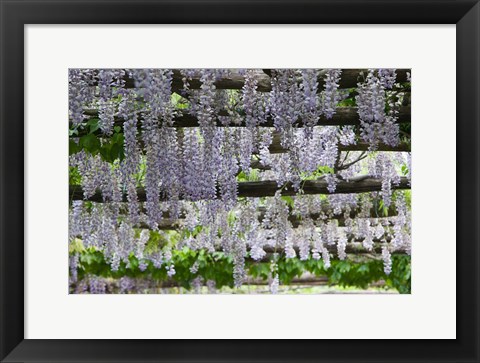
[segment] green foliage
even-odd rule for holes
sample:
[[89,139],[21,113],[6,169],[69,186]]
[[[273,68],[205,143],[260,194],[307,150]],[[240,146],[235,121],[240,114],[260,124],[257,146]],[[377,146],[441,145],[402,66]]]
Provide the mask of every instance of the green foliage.
[[411,123],[401,123],[399,124],[400,128],[400,131],[401,135],[406,136],[407,136],[407,138],[401,141],[410,141],[411,129]]
[[256,169],[251,169],[249,173],[248,174],[243,171],[240,172],[237,176],[237,181],[242,182],[247,182],[258,181],[259,179],[258,170]]
[[377,213],[379,213],[379,217],[387,217],[389,214],[389,210],[387,206],[385,206],[383,199],[380,199],[378,203]]
[[79,139],[79,143],[78,145],[86,151],[94,155],[98,153],[98,151],[101,147],[101,143],[99,138],[98,138],[93,134],[88,134],[84,136],[83,136]]
[[81,176],[77,168],[69,166],[69,185],[80,185],[81,181]]
[[116,132],[108,141],[104,143],[99,151],[102,157],[105,161],[112,162],[117,159],[123,160],[125,156],[124,153],[124,137],[122,133]]
[[284,200],[289,207],[292,208],[294,207],[294,198],[290,196],[281,196],[281,199]]
[[356,105],[356,101],[355,97],[357,93],[356,92],[356,88],[351,88],[349,89],[348,90],[348,97],[338,103],[338,106],[341,107],[355,107]]
[[183,109],[181,110],[187,109],[190,107],[189,102],[188,100],[184,98],[180,95],[174,92],[171,97],[172,103],[177,109]]
[[[121,134],[121,127],[115,126],[113,135],[109,138],[99,138],[96,134],[92,132],[78,138],[78,143],[71,139],[69,141],[69,154],[71,155],[81,151],[82,150],[92,155],[100,154],[103,160],[111,163],[118,159],[123,160],[125,156],[124,151],[124,137],[122,132]],[[96,131],[96,126],[89,125]]]
[[149,239],[146,244],[145,248],[145,252],[148,253],[152,253],[156,252],[164,247],[169,245],[169,240],[168,236],[164,236],[166,235],[157,231],[151,230]]
[[282,284],[289,284],[293,278],[301,276],[304,271],[305,266],[303,262],[296,258],[291,259],[282,259],[278,264],[278,271],[279,279]]
[[[81,252],[80,253],[78,273],[79,280],[88,274],[104,277],[119,278],[125,276],[136,278],[150,278],[159,282],[173,279],[182,287],[189,289],[192,280],[197,276],[201,276],[206,280],[214,280],[218,288],[225,286],[233,287],[233,264],[231,259],[226,257],[223,253],[219,252],[212,254],[207,253],[203,250],[199,251],[195,251],[185,248],[180,251],[173,251],[172,261],[175,266],[176,273],[172,278],[168,277],[166,268],[155,268],[151,262],[149,262],[145,271],[139,270],[139,260],[134,256],[130,255],[128,266],[123,260],[117,271],[112,271],[102,252],[90,248]],[[197,273],[191,273],[190,268],[196,261],[199,267]]]
[[407,207],[407,208],[411,209],[411,190],[404,190],[403,193],[404,194]]
[[[155,268],[150,261],[145,271],[139,271],[139,261],[132,254],[129,258],[129,264],[122,262],[117,272],[111,270],[102,253],[92,248],[84,250],[77,242],[71,249],[71,253],[75,251],[80,254],[78,273],[80,279],[87,274],[91,274],[104,277],[119,278],[123,276],[138,278],[150,278],[160,282],[173,280],[180,286],[189,289],[192,280],[201,275],[206,280],[214,280],[218,289],[224,286],[233,287],[233,260],[222,252],[208,253],[204,250],[194,251],[187,248],[172,251],[172,262],[175,266],[176,274],[172,277],[168,277],[166,268]],[[311,258],[301,262],[298,258],[288,259],[282,256],[277,260],[280,283],[287,285],[296,277],[300,277],[307,272],[316,276],[327,276],[330,284],[345,287],[355,287],[365,289],[371,284],[383,280],[386,286],[394,289],[403,294],[408,294],[411,290],[410,256],[402,255],[392,255],[392,273],[387,276],[383,270],[383,261],[372,259],[360,262],[345,260],[332,260],[330,268],[326,269],[322,260],[315,260]],[[249,276],[256,279],[268,280],[271,274],[269,261],[263,262],[257,262],[247,259],[245,268]],[[156,233],[147,244],[147,250],[162,239],[161,234]],[[199,270],[194,274],[190,269],[197,262]],[[160,244],[155,248],[161,248],[164,244]]]
[[301,173],[301,176],[302,180],[315,180],[327,174],[333,174],[334,172],[333,168],[326,166],[318,166],[317,170],[311,173]]
[[97,118],[92,118],[94,119],[90,119],[86,124],[88,127],[89,133],[92,134],[96,132],[100,127],[99,123],[99,119]]
[[139,187],[145,186],[145,177],[147,168],[146,165],[146,161],[145,157],[141,155],[140,157],[140,161],[138,164],[138,173],[134,174],[133,175],[133,176],[136,181],[137,186],[141,186]]
[[340,107],[352,107],[356,106],[356,101],[354,97],[349,97],[344,100],[340,101],[338,105]]

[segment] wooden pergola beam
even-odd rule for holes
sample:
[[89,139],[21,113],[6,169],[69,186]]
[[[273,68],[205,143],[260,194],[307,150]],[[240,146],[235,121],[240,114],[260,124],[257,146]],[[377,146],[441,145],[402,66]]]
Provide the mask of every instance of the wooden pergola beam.
[[[170,213],[165,212],[162,219],[158,222],[158,229],[163,230],[178,230],[182,228],[185,217],[182,213],[178,219],[170,218]],[[322,218],[322,214],[328,218],[328,220],[332,219],[337,220],[339,226],[345,226],[345,220],[344,211],[340,214],[333,214],[332,208],[326,205],[322,209],[322,213],[311,213],[307,217],[315,221]],[[383,215],[383,211],[372,208],[369,215],[364,218],[384,218],[396,216],[397,212],[395,206],[391,205],[388,209],[387,216]],[[290,214],[288,218],[294,229],[300,226],[304,220],[301,216],[294,214],[290,207]],[[258,220],[260,223],[265,219],[266,207],[260,207],[257,209],[258,213]],[[359,218],[360,208],[350,210],[349,217],[353,219]],[[150,227],[145,223],[140,223],[139,227],[143,229],[149,229]]]
[[[409,143],[403,142],[395,146],[383,144],[379,144],[376,149],[376,151],[401,152],[410,152],[411,148]],[[289,151],[286,149],[281,145],[281,135],[277,132],[273,133],[272,141],[269,147],[269,152],[272,154],[285,153]],[[341,151],[370,151],[370,144],[363,142],[358,142],[357,144],[351,145],[344,145],[338,144],[338,149]]]
[[[340,79],[339,88],[352,88],[357,87],[357,83],[362,82],[368,73],[368,69],[342,69],[342,73]],[[230,76],[219,80],[214,83],[217,89],[224,89],[241,90],[244,85],[244,77],[237,72],[232,72]],[[260,92],[271,92],[271,80],[270,75],[272,74],[271,69],[258,69],[257,76],[258,88],[256,89]],[[183,83],[182,76],[179,69],[172,69],[173,73],[172,88],[172,92],[178,92],[183,89]],[[412,71],[409,69],[397,69],[397,82],[402,83],[407,82],[407,73]],[[200,89],[202,84],[198,76],[189,81],[189,89]],[[124,78],[125,82],[125,88],[134,88],[135,84],[134,80],[127,76]],[[325,70],[320,70],[319,83],[319,91],[323,90],[324,86],[324,76]]]
[[[338,107],[332,118],[328,119],[323,115],[321,115],[316,125],[319,126],[333,126],[360,125],[360,121],[356,107]],[[198,120],[196,117],[189,114],[185,114],[181,116],[175,117],[174,124],[175,127],[199,127]],[[396,123],[411,123],[411,111],[409,106],[402,106],[399,111]],[[270,116],[265,123],[258,126],[262,127],[274,127],[274,121]],[[243,120],[242,123],[236,124],[229,124],[228,127],[245,127],[245,123]],[[304,127],[303,123],[300,118],[294,125],[294,127]],[[215,124],[220,127],[224,126],[218,119]]]
[[[382,183],[381,179],[377,179],[366,176],[360,177],[358,181],[340,181],[338,182],[334,193],[328,192],[328,183],[324,180],[307,180],[300,183],[304,194],[327,194],[349,193],[357,193],[381,191],[382,187]],[[277,190],[281,190],[281,194],[285,196],[295,196],[297,193],[290,182],[281,187],[278,186],[276,181],[270,179],[269,181],[247,182],[242,182],[238,183],[238,197],[261,197],[274,196]],[[83,189],[79,186],[70,186],[69,195],[70,200],[84,200]],[[399,185],[392,185],[392,189],[410,189],[409,183],[406,177],[401,177]],[[138,201],[146,201],[146,193],[144,188],[137,188]],[[103,202],[102,193],[98,192],[86,200],[98,202]],[[127,200],[125,193],[122,198],[125,203]],[[221,196],[218,192],[217,197]]]
[[[346,245],[345,252],[351,255],[377,255],[382,253],[382,245],[385,244],[378,241],[379,240],[375,240],[372,250],[368,250],[362,245],[362,240],[350,238]],[[332,255],[336,256],[338,252],[337,244],[325,244],[324,246]],[[267,257],[272,254],[276,252],[283,252],[283,249],[277,250],[277,251],[272,247],[263,247],[264,251],[267,253]],[[407,252],[403,249],[390,252],[393,254],[407,254]],[[293,247],[298,256],[299,250],[300,249],[296,246]]]
[[[338,107],[332,118],[328,119],[323,115],[319,118],[316,126],[333,126],[360,125],[360,121],[356,107]],[[199,127],[198,118],[188,113],[185,113],[174,117],[173,126],[179,128]],[[398,117],[396,121],[398,123],[411,123],[411,110],[409,106],[402,106],[399,110]],[[92,109],[84,110],[86,116],[98,118],[98,110]],[[266,122],[262,123],[259,127],[274,127],[274,121],[270,116]],[[115,116],[115,126],[122,126],[125,121],[121,118]],[[245,127],[245,122],[243,121],[240,123],[232,123],[227,126],[229,127]],[[300,119],[292,126],[297,127],[303,127],[303,121]],[[221,127],[225,126],[218,118],[216,121],[216,126]],[[219,115],[229,116],[224,112],[220,112]],[[99,129],[96,134],[101,135],[101,131]],[[80,135],[73,135],[70,137],[77,137]]]

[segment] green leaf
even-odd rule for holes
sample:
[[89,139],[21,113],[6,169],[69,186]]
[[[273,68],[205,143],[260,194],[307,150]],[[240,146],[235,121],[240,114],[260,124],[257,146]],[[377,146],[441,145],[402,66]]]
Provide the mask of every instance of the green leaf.
[[100,126],[99,125],[99,119],[95,118],[92,119],[90,119],[87,123],[88,128],[89,126],[89,133],[93,133],[98,130]]
[[369,271],[369,266],[366,264],[361,265],[358,269],[358,272],[362,274],[367,274]]
[[120,126],[116,126],[115,125],[114,130],[116,133],[120,133],[121,129],[121,127]]
[[122,160],[124,156],[123,155],[123,150],[124,152],[123,145],[124,144],[120,144],[116,143],[111,145],[110,151],[109,156],[110,154],[110,161],[115,161],[113,160],[118,159]]
[[81,147],[74,141],[73,140],[69,140],[69,155],[75,154],[76,153],[80,151],[81,151]]
[[112,145],[113,143],[118,144],[123,144],[124,140],[124,138],[123,134],[119,133],[117,133],[113,135],[111,141]]
[[287,205],[291,207],[292,209],[294,204],[294,199],[290,196],[281,196],[281,199],[285,201]]
[[237,176],[237,180],[242,182],[245,181],[249,181],[246,179],[248,179],[246,175],[242,170]]
[[75,167],[69,167],[69,185],[77,185],[81,184],[81,176],[77,168]]
[[102,147],[101,147],[99,151],[101,156],[103,160],[110,162],[111,160],[110,153],[110,149],[111,145],[109,144],[107,144]]
[[80,138],[80,140],[79,145],[80,145],[86,150],[92,154],[96,154],[99,150],[101,146],[100,140],[93,134],[89,134]]

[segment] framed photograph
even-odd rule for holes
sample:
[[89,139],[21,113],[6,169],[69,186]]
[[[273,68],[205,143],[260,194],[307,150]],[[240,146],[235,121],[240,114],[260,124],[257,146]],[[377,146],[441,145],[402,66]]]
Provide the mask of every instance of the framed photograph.
[[0,358],[2,362],[146,361],[327,362],[479,361],[479,173],[480,6],[477,1],[399,2],[343,1],[260,2],[156,1],[2,1],[1,78],[1,263]]

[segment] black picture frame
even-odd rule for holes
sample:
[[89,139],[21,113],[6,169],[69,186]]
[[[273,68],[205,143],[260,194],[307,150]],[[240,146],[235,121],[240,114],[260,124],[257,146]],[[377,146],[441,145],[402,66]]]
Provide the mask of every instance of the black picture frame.
[[[85,1],[52,0],[48,1],[0,0],[1,29],[1,111],[0,134],[1,141],[0,174],[0,256],[1,260],[0,325],[0,359],[5,362],[152,362],[210,362],[321,362],[480,362],[479,348],[479,224],[480,66],[480,5],[477,0],[427,0],[392,1],[384,0],[341,0],[221,1],[208,0],[128,1],[113,0]],[[457,294],[457,339],[451,340],[134,340],[24,340],[24,114],[24,24],[79,24],[211,24],[215,23],[270,24],[456,24],[457,98],[456,138],[457,262],[456,280]]]

